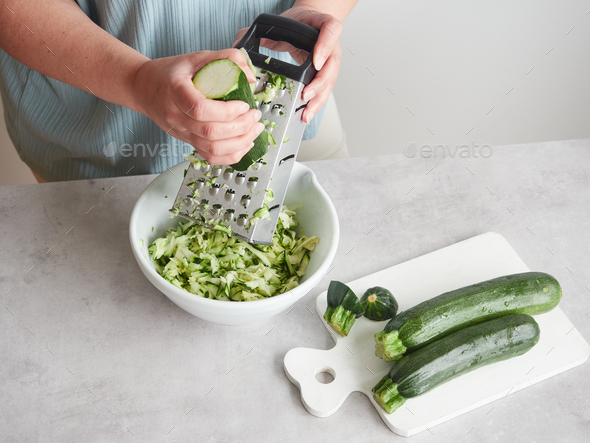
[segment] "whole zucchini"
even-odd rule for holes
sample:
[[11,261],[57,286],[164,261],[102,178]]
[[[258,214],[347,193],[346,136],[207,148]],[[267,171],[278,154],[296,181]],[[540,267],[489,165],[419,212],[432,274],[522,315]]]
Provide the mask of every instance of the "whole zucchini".
[[398,360],[407,351],[412,351],[463,327],[508,314],[522,313],[532,315],[548,312],[558,305],[562,293],[561,288],[556,279],[547,274],[539,272],[525,272],[496,278],[448,292],[423,302],[398,315],[388,322],[382,331],[375,334],[376,348],[375,354],[386,361]]
[[540,335],[539,326],[531,316],[524,314],[514,314],[504,316],[461,329],[429,344],[395,362],[388,374],[379,381],[372,390],[374,400],[390,414],[405,403],[406,399],[418,396],[450,380],[480,367],[524,354],[538,342]]
[[331,281],[327,293],[327,307],[324,318],[331,327],[342,336],[347,336],[356,319],[363,315],[364,310],[356,294],[346,285],[338,281]]
[[375,286],[376,287],[369,288],[360,299],[362,305],[365,311],[363,315],[370,320],[377,321],[382,321],[387,320],[393,317],[397,314],[398,306],[398,302],[390,291],[383,287]]

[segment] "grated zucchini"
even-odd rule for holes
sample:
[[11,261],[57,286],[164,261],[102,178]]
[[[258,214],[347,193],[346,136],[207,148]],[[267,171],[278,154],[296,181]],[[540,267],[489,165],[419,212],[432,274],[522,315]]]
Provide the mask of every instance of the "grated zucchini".
[[268,298],[288,291],[298,286],[299,280],[304,274],[310,259],[310,254],[315,248],[320,239],[316,236],[306,237],[296,233],[295,207],[283,205],[273,239],[272,246],[254,245],[227,235],[220,224],[214,231],[192,221],[181,222],[177,228],[171,228],[164,237],[156,239],[148,248],[150,257],[154,262],[157,272],[174,285],[189,292],[202,297],[230,301],[247,301]]

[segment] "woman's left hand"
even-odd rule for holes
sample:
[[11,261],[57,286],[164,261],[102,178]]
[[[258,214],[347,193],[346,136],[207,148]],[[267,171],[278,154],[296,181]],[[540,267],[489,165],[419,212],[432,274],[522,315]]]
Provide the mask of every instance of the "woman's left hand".
[[[339,72],[341,57],[341,48],[338,40],[343,28],[342,22],[331,15],[322,13],[306,6],[295,6],[280,15],[310,25],[320,31],[317,43],[314,48],[313,64],[318,72],[313,80],[303,91],[303,99],[308,103],[301,118],[308,124],[326,102],[335,84]],[[300,64],[304,62],[308,55],[305,51],[299,50],[284,42],[276,42],[266,39],[261,39],[261,45],[271,50],[281,52],[289,52],[295,61]],[[234,46],[243,38],[248,28],[241,28],[236,35]]]

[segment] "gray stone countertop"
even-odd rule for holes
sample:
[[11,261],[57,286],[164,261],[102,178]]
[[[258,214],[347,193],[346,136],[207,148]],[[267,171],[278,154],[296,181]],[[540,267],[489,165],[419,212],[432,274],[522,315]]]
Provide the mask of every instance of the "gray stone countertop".
[[[179,309],[146,280],[134,260],[128,241],[128,221],[135,201],[154,175],[0,188],[0,266],[1,328],[0,441],[15,441],[402,441],[383,424],[367,397],[354,392],[332,417],[314,418],[302,407],[298,389],[288,381],[283,370],[283,357],[292,347],[331,348],[334,342],[315,313],[315,299],[330,283],[327,277],[289,312],[252,326],[226,327],[204,322]],[[590,140],[497,147],[477,153],[438,151],[436,158],[425,149],[412,156],[384,156],[307,163],[336,205],[341,227],[340,243],[330,278],[347,282],[490,230],[502,234],[530,268],[553,274],[563,285],[562,309],[586,340],[590,340]],[[451,441],[585,441],[590,433],[590,364],[586,363],[409,438],[414,442]]]

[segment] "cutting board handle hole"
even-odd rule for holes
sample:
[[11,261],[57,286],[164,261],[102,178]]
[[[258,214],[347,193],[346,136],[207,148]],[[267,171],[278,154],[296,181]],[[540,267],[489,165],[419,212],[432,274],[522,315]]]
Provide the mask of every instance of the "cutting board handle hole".
[[331,383],[335,380],[336,376],[335,372],[332,368],[326,367],[321,367],[315,370],[315,377],[317,381],[323,384],[327,384]]

